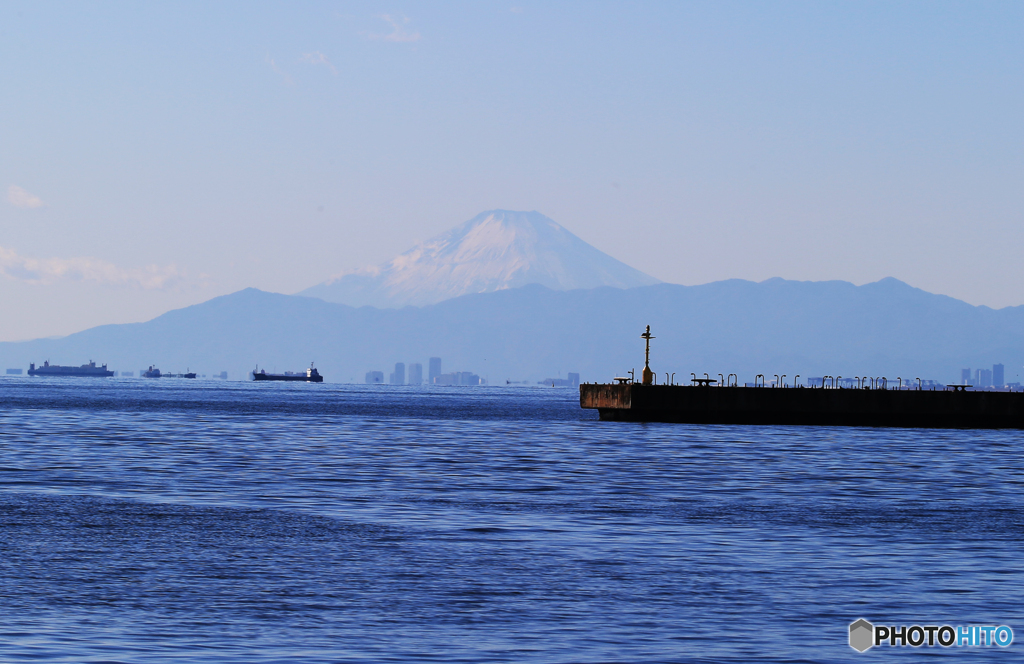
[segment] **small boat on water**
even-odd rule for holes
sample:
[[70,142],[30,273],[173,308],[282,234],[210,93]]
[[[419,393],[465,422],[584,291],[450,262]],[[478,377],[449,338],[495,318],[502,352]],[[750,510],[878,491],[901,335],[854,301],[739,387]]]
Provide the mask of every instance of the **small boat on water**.
[[142,372],[142,377],[149,378],[160,378],[162,375],[159,369],[151,365],[148,370]]
[[257,367],[252,373],[254,381],[286,381],[309,382],[314,382],[318,383],[323,382],[323,378],[311,362],[311,367],[304,372],[293,372],[287,371],[283,374],[269,374]]

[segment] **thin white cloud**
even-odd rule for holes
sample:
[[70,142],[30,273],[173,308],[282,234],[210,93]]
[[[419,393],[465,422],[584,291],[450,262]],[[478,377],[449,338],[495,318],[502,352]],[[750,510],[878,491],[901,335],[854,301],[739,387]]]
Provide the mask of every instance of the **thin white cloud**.
[[391,25],[392,29],[391,33],[384,35],[372,34],[368,36],[372,39],[375,39],[392,42],[406,43],[418,41],[421,37],[418,31],[410,31],[409,27],[410,19],[404,15],[395,15],[385,14],[378,17]]
[[329,60],[326,55],[318,51],[306,53],[302,56],[301,61],[309,63],[313,65],[325,65],[335,76],[339,75],[335,67]]
[[276,61],[270,57],[268,52],[266,56],[265,60],[269,65],[272,71],[281,77],[284,84],[289,86],[293,84],[291,77],[277,65]]
[[6,277],[33,284],[52,284],[64,281],[85,281],[106,285],[138,287],[147,290],[168,289],[180,283],[185,276],[174,264],[162,267],[151,265],[141,269],[124,269],[103,260],[87,257],[39,259],[21,256],[14,251],[0,246],[0,270]]
[[43,207],[44,203],[40,198],[30,193],[21,187],[13,184],[8,187],[8,202],[16,207],[27,209]]

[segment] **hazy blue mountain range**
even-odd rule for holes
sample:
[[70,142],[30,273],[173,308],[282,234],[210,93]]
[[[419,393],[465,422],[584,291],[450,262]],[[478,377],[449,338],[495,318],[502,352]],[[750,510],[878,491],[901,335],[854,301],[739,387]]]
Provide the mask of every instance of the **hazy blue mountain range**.
[[738,373],[741,381],[752,381],[754,374],[881,376],[958,381],[960,367],[989,368],[997,361],[1006,364],[1006,381],[1019,382],[1024,364],[1024,306],[993,310],[918,290],[892,278],[859,287],[845,282],[797,282],[774,279],[760,283],[732,280],[697,286],[661,284],[630,289],[601,288],[558,292],[538,285],[459,297],[429,306],[398,309],[354,308],[313,298],[269,293],[249,289],[165,314],[147,323],[102,326],[63,338],[0,344],[0,367],[27,367],[29,363],[80,364],[92,359],[118,370],[136,370],[154,363],[165,371],[184,371],[186,366],[205,374],[227,369],[237,379],[257,364],[270,370],[300,370],[314,360],[329,382],[362,381],[366,370],[392,371],[395,361],[427,363],[429,356],[442,356],[445,371],[470,370],[502,385],[505,380],[540,379],[578,371],[584,381],[607,381],[643,364],[642,330],[647,323],[653,328],[652,365],[662,381],[666,371],[688,378],[689,372]]
[[482,213],[450,231],[419,244],[385,264],[341,275],[299,293],[328,301],[357,306],[395,307],[432,304],[463,295],[489,292],[535,284],[555,290],[589,289],[604,286],[628,288],[659,283],[655,279],[594,248],[549,218],[537,212],[490,210]]

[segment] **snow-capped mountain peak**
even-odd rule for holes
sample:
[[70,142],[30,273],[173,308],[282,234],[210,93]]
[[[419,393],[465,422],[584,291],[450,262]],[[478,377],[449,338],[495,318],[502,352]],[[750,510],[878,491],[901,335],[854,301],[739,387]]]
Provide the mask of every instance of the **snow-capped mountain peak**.
[[370,305],[380,307],[431,304],[464,294],[487,292],[537,283],[558,291],[603,286],[625,288],[654,284],[657,280],[599,251],[541,213],[494,210],[484,212],[450,231],[419,244],[382,265],[341,274],[300,294],[355,306]]

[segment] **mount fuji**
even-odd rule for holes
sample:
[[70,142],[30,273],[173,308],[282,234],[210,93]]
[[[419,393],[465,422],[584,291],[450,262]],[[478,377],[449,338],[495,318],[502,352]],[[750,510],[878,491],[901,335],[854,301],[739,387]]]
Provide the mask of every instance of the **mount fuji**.
[[658,280],[617,260],[588,244],[551,219],[535,211],[528,212],[493,210],[482,213],[454,229],[419,244],[384,264],[342,274],[298,294],[353,306],[371,305],[380,308],[429,305],[467,294],[491,292],[535,284],[559,291],[602,287],[629,288],[657,284]]

